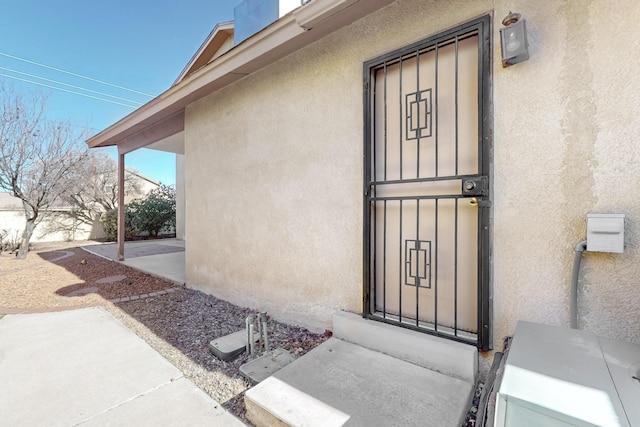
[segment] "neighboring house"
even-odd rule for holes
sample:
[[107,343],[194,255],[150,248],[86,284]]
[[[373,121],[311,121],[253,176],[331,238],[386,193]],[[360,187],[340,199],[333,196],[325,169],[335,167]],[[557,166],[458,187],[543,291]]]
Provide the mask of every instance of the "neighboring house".
[[[74,241],[104,238],[104,233],[98,216],[92,224],[88,223],[88,217],[92,216],[87,212],[83,215],[76,214],[76,208],[60,203],[55,207],[40,213],[39,222],[31,239],[32,243],[45,242]],[[19,241],[25,226],[25,216],[21,200],[6,192],[0,192],[0,231],[4,232],[0,236],[6,234],[5,240]],[[126,168],[127,179],[130,184],[126,186],[129,190],[125,197],[126,202],[142,197],[154,189],[159,187],[160,183],[139,173],[135,170]],[[113,188],[105,188],[105,194],[111,192]]]
[[[311,0],[232,47],[232,24],[218,26],[169,90],[88,141],[90,147],[117,145],[122,163],[129,152],[142,147],[165,149],[178,154],[179,227],[186,231],[186,285],[241,305],[266,310],[279,319],[318,329],[330,328],[332,313],[344,310],[475,345],[482,349],[502,349],[502,338],[513,333],[518,320],[568,326],[574,246],[586,237],[585,220],[588,213],[626,214],[624,254],[586,252],[583,257],[579,298],[580,326],[603,336],[640,343],[640,230],[640,201],[630,184],[640,181],[640,78],[634,59],[640,52],[640,1],[570,1],[518,2],[499,0],[426,1],[422,0]],[[507,68],[502,67],[499,31],[502,19],[512,10],[527,20],[530,60]]]
[[159,188],[162,183],[144,175],[132,168],[126,168],[126,180],[132,184],[126,185],[125,188],[129,188],[129,190],[125,195],[125,204],[127,204],[131,201],[145,196],[155,189]]

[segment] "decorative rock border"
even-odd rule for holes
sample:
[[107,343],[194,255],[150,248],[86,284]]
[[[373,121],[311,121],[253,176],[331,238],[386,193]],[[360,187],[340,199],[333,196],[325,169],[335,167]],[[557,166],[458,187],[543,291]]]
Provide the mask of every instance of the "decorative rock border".
[[109,300],[112,304],[113,303],[127,302],[141,299],[145,299],[150,297],[159,296],[175,292],[181,289],[178,288],[169,288],[164,290],[152,292],[148,294],[134,295],[134,296],[118,298]]

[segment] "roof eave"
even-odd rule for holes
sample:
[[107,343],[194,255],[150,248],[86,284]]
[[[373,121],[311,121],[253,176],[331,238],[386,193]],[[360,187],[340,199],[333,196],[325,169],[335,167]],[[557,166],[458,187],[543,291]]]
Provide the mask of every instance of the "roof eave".
[[[179,82],[149,102],[86,141],[90,148],[124,144],[128,146],[123,152],[127,152],[158,141],[163,132],[148,132],[149,127],[157,125],[169,119],[175,121],[177,116],[181,116],[183,126],[183,112],[187,105],[236,81],[291,53],[296,51],[368,14],[393,2],[395,0],[327,0],[323,2],[315,0],[293,11],[230,50],[207,65],[187,75]],[[175,132],[179,127],[179,123],[168,127],[167,132]],[[144,136],[145,131],[152,136]]]

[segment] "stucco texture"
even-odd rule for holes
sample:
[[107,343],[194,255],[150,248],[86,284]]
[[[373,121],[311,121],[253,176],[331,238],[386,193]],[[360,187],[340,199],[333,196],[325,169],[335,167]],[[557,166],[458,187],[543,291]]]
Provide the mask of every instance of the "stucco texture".
[[[635,66],[640,36],[640,4],[635,1],[448,1],[400,0],[383,9],[187,107],[185,130],[185,177],[188,206],[186,213],[188,284],[241,305],[267,310],[279,319],[318,329],[331,326],[331,314],[337,310],[362,312],[363,139],[362,62],[485,14],[493,14],[493,90],[492,256],[491,263],[494,347],[500,350],[502,337],[513,333],[518,319],[556,325],[569,325],[569,293],[574,244],[585,238],[586,213],[626,213],[626,250],[620,255],[588,253],[584,255],[579,306],[581,327],[609,337],[640,342],[640,267],[637,241],[640,201],[630,184],[640,180],[640,144],[635,140],[640,132],[638,93],[640,82]],[[512,9],[528,20],[531,60],[505,69],[500,64],[499,22]]]
[[601,335],[636,342],[640,342],[640,273],[637,220],[640,213],[640,200],[632,195],[629,185],[640,177],[638,99],[640,81],[629,60],[639,50],[640,30],[636,24],[640,16],[640,4],[632,1],[608,2],[604,1],[552,2],[537,3],[520,1],[495,10],[496,16],[503,16],[512,8],[527,18],[531,57],[529,61],[504,69],[499,66],[499,46],[495,53],[494,84],[494,252],[493,281],[495,342],[512,333],[517,319],[568,327],[570,281],[575,245],[586,237],[586,214],[591,213],[626,213],[626,246],[624,254],[584,253],[579,285],[579,327]]
[[[188,282],[208,285],[216,294],[240,304],[267,310],[278,318],[318,329],[329,327],[331,313],[341,308],[358,311],[360,296],[353,286],[361,281],[360,261],[362,225],[360,185],[352,185],[361,181],[361,132],[352,124],[361,122],[357,88],[337,79],[331,84],[325,77],[346,62],[324,51],[326,67],[319,68],[303,55],[279,63],[192,106],[187,113],[186,140],[186,184],[189,191],[200,195],[197,204],[190,203],[187,210],[188,258]],[[331,101],[351,93],[340,110]]]

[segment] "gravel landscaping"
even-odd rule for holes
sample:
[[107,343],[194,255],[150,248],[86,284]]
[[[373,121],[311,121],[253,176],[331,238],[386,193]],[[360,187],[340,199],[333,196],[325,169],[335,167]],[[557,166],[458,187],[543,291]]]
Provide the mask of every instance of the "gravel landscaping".
[[[16,260],[14,255],[4,253],[0,254],[0,319],[3,314],[41,312],[93,306],[103,306],[175,366],[201,389],[246,423],[243,393],[253,384],[239,374],[239,367],[250,359],[245,353],[231,362],[220,361],[208,351],[209,341],[244,328],[246,316],[257,313],[249,309],[238,307],[201,292],[175,286],[169,282],[91,254],[72,244],[37,246],[24,261]],[[269,338],[273,347],[281,347],[299,357],[326,340],[330,334],[315,334],[301,328],[268,320]]]

